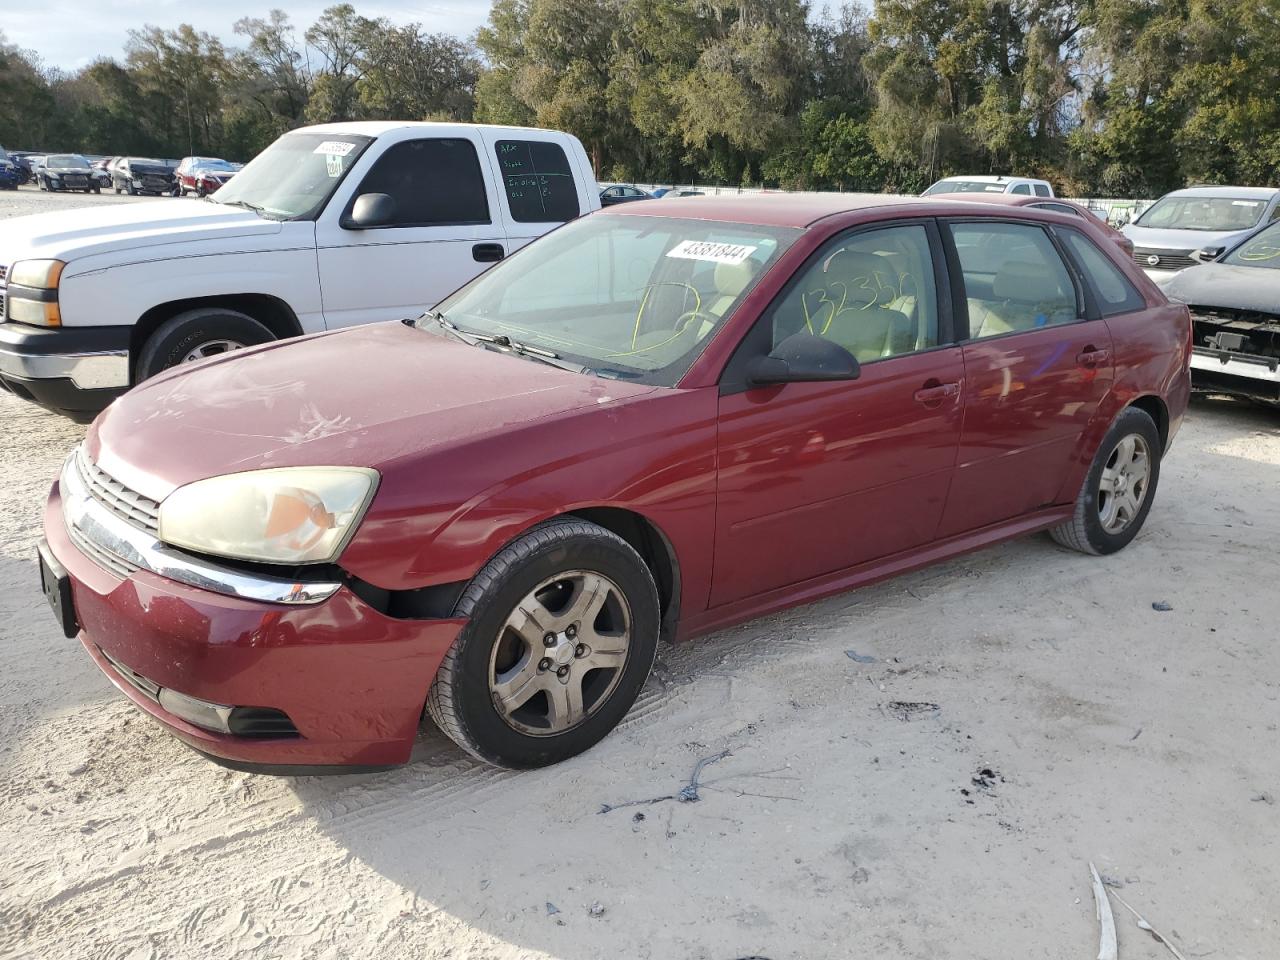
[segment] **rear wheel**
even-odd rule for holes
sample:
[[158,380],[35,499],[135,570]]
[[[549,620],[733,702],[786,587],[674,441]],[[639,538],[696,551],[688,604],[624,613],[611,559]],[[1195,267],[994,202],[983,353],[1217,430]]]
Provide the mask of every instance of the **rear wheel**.
[[648,676],[656,651],[660,620],[657,592],[649,567],[626,541],[600,526],[570,517],[539,525],[503,549],[473,579],[456,605],[455,615],[470,619],[446,656],[429,691],[426,708],[436,725],[466,751],[485,761],[514,769],[551,765],[587,750],[612,730],[630,708]]
[[244,347],[268,342],[276,338],[269,329],[248,315],[227,308],[209,307],[184,312],[163,323],[146,341],[140,353],[136,373],[136,381],[142,381],[176,365],[199,361]]
[[1049,531],[1058,544],[1090,554],[1101,555],[1113,553],[1127,545],[1141,529],[1152,505],[1159,477],[1161,449],[1159,433],[1154,421],[1145,411],[1130,406],[1117,417],[1100,446],[1077,499],[1073,519]]

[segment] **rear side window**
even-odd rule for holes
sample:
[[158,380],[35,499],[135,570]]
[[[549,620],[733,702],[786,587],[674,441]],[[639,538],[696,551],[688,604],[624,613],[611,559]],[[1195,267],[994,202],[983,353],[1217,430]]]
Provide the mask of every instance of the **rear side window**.
[[567,157],[559,144],[543,141],[501,140],[494,145],[513,221],[526,223],[563,222],[576,218],[580,211],[576,183]]
[[1036,196],[1047,197],[1052,195],[1048,186],[1044,184],[1035,184],[1034,187]]
[[968,309],[970,338],[979,339],[1075,322],[1080,317],[1075,287],[1067,268],[1046,232],[1037,225],[992,222],[953,224],[951,230],[963,277]]
[[484,181],[476,151],[470,140],[454,138],[436,138],[405,141],[389,147],[366,176],[357,194],[384,193],[392,197],[396,204],[395,220],[388,226],[399,227],[486,224],[490,221]]
[[1100,313],[1107,316],[1139,310],[1146,306],[1145,301],[1121,270],[1086,237],[1072,230],[1060,230],[1058,234],[1080,266],[1097,294]]

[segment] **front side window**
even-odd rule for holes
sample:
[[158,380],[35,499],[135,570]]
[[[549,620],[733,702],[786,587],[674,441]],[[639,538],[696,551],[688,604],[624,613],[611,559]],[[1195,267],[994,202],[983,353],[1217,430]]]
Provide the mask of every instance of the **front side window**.
[[863,232],[835,239],[825,247],[797,274],[797,279],[770,312],[767,319],[772,325],[772,346],[799,332],[824,337],[842,346],[863,363],[911,353],[939,345],[937,298],[932,257],[926,228],[918,225],[904,225]]
[[767,269],[801,232],[794,229],[664,217],[593,215],[556,230],[491,269],[439,305],[438,310],[462,332],[509,339],[581,365],[599,375],[672,387]]
[[1222,262],[1233,265],[1274,269],[1280,269],[1280,223],[1261,231],[1229,253]]
[[1147,209],[1135,222],[1136,227],[1209,231],[1232,231],[1248,229],[1259,223],[1267,205],[1266,200],[1215,196],[1166,196]]
[[541,141],[503,140],[496,143],[495,150],[512,218],[516,222],[529,223],[565,222],[577,217],[580,211],[576,182],[564,150],[556,143]]
[[1100,310],[1104,317],[1142,309],[1147,303],[1118,267],[1087,238],[1073,230],[1060,230],[1058,234],[1080,267],[1090,280],[1098,297]]
[[349,171],[374,139],[364,135],[308,133],[285,134],[269,146],[214,195],[209,198],[209,202],[245,207],[275,220],[312,219],[318,215]]
[[395,218],[388,226],[398,227],[485,224],[490,222],[484,179],[474,145],[465,138],[433,138],[405,141],[390,146],[364,178],[356,194],[381,193],[391,196],[395,203]]
[[1010,192],[1017,195],[1030,195],[1032,192],[1030,186],[1027,184],[1017,184]]
[[1064,263],[1046,232],[1039,226],[1005,223],[957,223],[950,227],[961,268],[968,308],[970,338],[979,339],[1074,322],[1080,316],[1074,285]]

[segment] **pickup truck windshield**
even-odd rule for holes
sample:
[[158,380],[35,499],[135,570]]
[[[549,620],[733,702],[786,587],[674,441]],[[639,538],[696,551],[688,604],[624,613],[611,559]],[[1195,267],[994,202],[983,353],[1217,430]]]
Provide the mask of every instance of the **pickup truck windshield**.
[[1267,205],[1267,200],[1260,199],[1202,196],[1170,196],[1157,201],[1135,221],[1136,227],[1209,231],[1232,231],[1248,229],[1258,224]]
[[993,193],[1002,194],[1006,191],[1007,183],[999,182],[950,180],[937,182],[925,191],[926,196],[943,194],[966,193]]
[[215,203],[248,207],[268,218],[282,220],[311,219],[317,216],[346,174],[374,138],[350,134],[290,133],[279,138],[252,161],[208,201]]
[[582,365],[598,375],[673,387],[767,269],[802,232],[794,229],[680,218],[596,214],[565,225],[493,268],[440,304],[437,313],[463,333],[507,340]]
[[1241,266],[1280,269],[1280,223],[1261,230],[1222,259],[1224,263]]

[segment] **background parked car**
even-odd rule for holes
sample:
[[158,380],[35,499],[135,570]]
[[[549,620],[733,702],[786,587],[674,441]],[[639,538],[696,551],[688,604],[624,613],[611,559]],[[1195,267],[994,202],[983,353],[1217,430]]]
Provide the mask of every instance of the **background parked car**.
[[90,164],[93,170],[93,175],[100,188],[111,188],[113,183],[111,173],[108,167],[109,163],[115,158],[107,157],[100,157],[102,158],[91,159]]
[[1196,264],[1195,252],[1207,247],[1229,248],[1261,225],[1280,217],[1280,190],[1269,188],[1223,186],[1199,186],[1167,193],[1122,230],[1134,243],[1133,259],[1157,282],[1166,283],[1176,272]]
[[236,166],[221,158],[187,157],[181,160],[175,171],[179,195],[194,193],[201,198],[214,193],[237,173]]
[[930,196],[941,194],[973,193],[988,194],[1005,194],[1028,196],[1053,197],[1054,193],[1051,185],[1046,181],[1038,179],[992,175],[966,175],[945,178],[933,184],[921,195]]
[[53,192],[66,191],[78,191],[100,193],[101,187],[87,159],[80,154],[54,154],[46,157],[40,167],[38,182],[41,189]]
[[626,184],[616,184],[601,191],[600,198],[602,206],[609,206],[621,203],[652,199],[653,195],[632,185]]
[[1081,205],[1071,201],[1054,198],[1021,195],[988,193],[964,193],[955,195],[940,194],[935,196],[974,201],[1000,203],[1012,206],[1018,206],[1051,211],[1086,220],[1099,225],[1110,239],[1117,244],[1127,257],[1131,257],[1133,252],[1133,243],[1123,233],[1113,228],[1095,213]]
[[19,176],[19,185],[24,185],[33,181],[32,170],[32,159],[38,155],[31,151],[9,151],[9,158],[16,166]]
[[17,165],[10,160],[4,148],[0,145],[0,189],[9,189],[16,190],[19,184],[19,175]]
[[177,182],[174,171],[165,161],[152,158],[121,157],[116,159],[111,168],[114,189],[117,194],[122,192],[132,195],[173,195],[177,189]]

